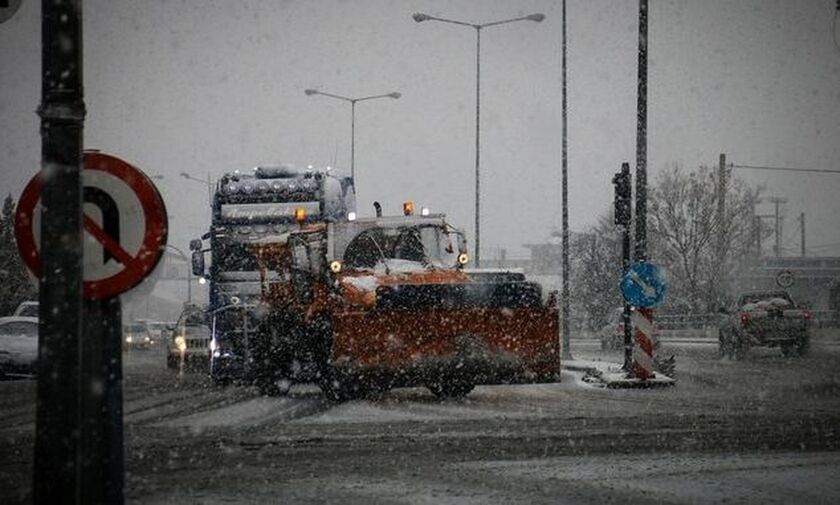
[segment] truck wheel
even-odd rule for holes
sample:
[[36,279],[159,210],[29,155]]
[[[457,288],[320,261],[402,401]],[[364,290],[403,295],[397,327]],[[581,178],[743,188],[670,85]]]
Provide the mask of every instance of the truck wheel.
[[292,385],[292,381],[285,378],[264,378],[256,381],[256,385],[261,395],[274,397],[287,395]]
[[740,338],[736,335],[731,343],[733,350],[734,359],[738,361],[743,360],[746,356],[747,352],[749,348],[749,344],[745,342]]
[[437,397],[440,399],[461,399],[468,395],[473,390],[475,386],[474,384],[466,382],[453,382],[445,380],[427,383],[427,388]]
[[808,334],[804,334],[795,344],[796,352],[799,356],[804,356],[808,353],[810,346],[810,339]]
[[340,402],[358,399],[366,395],[367,391],[363,386],[363,384],[350,375],[337,371],[333,367],[328,365],[321,373],[319,383],[319,387],[327,398],[332,401]]
[[735,348],[735,344],[731,335],[723,330],[719,330],[719,354],[720,358],[727,358],[734,359],[736,354]]

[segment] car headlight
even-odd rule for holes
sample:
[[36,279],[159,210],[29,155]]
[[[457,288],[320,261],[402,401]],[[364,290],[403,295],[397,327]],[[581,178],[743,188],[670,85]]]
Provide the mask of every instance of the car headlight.
[[179,351],[184,351],[186,348],[186,342],[184,338],[185,337],[179,336],[174,339],[175,344]]
[[461,253],[458,257],[458,262],[460,265],[464,265],[468,263],[469,259],[469,255],[465,253]]
[[330,264],[330,269],[333,273],[337,274],[341,272],[342,267],[341,262],[337,260],[333,260]]
[[130,335],[125,338],[126,343],[132,343],[133,339],[134,338]]

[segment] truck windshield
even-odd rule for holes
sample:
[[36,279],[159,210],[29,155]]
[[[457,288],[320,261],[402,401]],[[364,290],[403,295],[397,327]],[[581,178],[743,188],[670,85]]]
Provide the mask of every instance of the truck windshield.
[[234,271],[254,271],[259,270],[256,258],[249,251],[245,243],[226,243],[216,251],[213,258],[217,268],[221,271],[225,272]]
[[457,258],[462,249],[458,234],[439,226],[414,226],[390,228],[382,227],[371,228],[360,233],[350,241],[343,255],[345,267],[352,269],[374,269],[380,266],[391,269],[404,270],[454,268],[457,263]]

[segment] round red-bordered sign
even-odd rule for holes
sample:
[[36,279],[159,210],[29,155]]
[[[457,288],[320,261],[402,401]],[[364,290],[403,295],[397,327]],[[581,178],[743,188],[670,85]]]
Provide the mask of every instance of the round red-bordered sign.
[[[84,279],[83,285],[85,297],[92,300],[106,299],[127,291],[135,286],[154,269],[163,255],[168,233],[168,219],[163,199],[152,181],[140,170],[115,156],[94,151],[85,151],[84,156],[84,171],[99,171],[117,179],[129,188],[142,210],[142,216],[136,215],[130,225],[141,227],[140,243],[129,249],[112,237],[90,216],[83,214],[83,225],[85,232],[102,245],[103,249],[123,267],[107,277],[93,280]],[[40,277],[41,263],[34,229],[36,208],[40,200],[42,183],[40,172],[28,182],[19,200],[15,217],[15,232],[19,251],[26,265],[36,277]]]

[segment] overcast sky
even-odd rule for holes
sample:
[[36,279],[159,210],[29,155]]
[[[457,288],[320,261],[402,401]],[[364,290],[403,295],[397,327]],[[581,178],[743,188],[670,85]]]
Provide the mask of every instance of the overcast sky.
[[[156,176],[172,217],[170,241],[180,247],[205,230],[209,220],[206,186],[177,176],[183,169],[200,178],[266,163],[330,164],[350,170],[350,105],[302,92],[309,87],[352,97],[399,91],[403,97],[357,104],[356,172],[360,214],[372,214],[371,201],[378,200],[393,214],[406,198],[449,214],[451,222],[473,234],[474,179],[475,33],[471,28],[433,22],[415,23],[410,14],[417,12],[480,23],[538,12],[547,14],[543,23],[522,22],[485,29],[482,35],[482,247],[485,259],[504,246],[512,257],[524,254],[520,244],[542,242],[559,222],[561,110],[560,77],[561,1],[352,1],[330,0],[284,1],[89,0],[84,2],[86,146],[112,152]],[[840,169],[840,52],[831,36],[835,0],[650,1],[649,166],[652,178],[669,163],[714,165],[722,151],[736,164]],[[583,230],[612,202],[611,176],[623,161],[635,161],[637,1],[572,0],[568,1],[570,222],[572,230]],[[36,110],[40,94],[40,1],[25,0],[18,14],[0,27],[0,191],[17,196],[38,167],[41,152]],[[798,253],[797,216],[805,211],[811,253],[840,255],[840,175],[739,172],[751,184],[765,184],[770,195],[787,196],[784,247]]]

